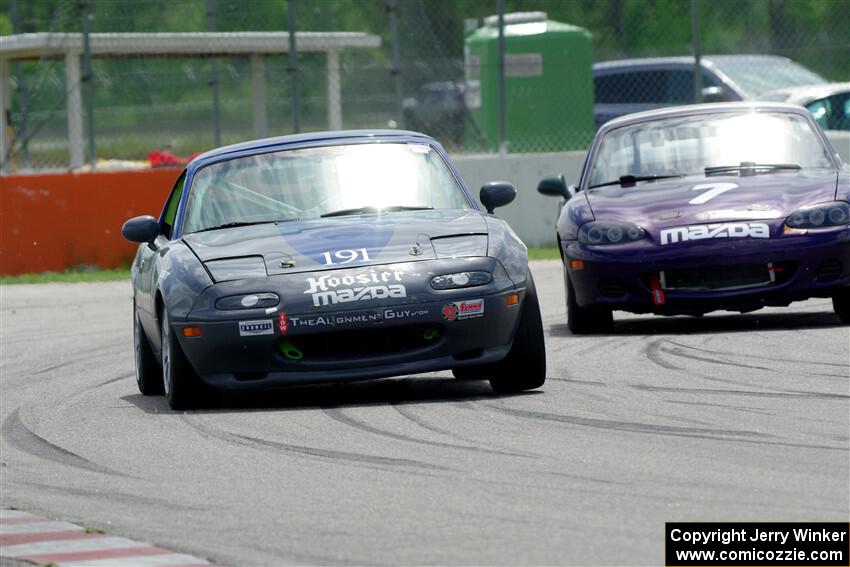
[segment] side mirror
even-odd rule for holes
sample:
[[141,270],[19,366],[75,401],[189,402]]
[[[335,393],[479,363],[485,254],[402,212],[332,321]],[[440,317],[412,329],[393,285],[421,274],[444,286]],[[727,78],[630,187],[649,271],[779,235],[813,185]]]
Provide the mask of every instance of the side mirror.
[[567,187],[565,179],[563,175],[557,175],[559,176],[546,177],[539,182],[537,190],[541,194],[546,196],[561,197],[568,201],[571,197],[571,194]]
[[492,214],[494,209],[511,203],[516,198],[516,190],[510,182],[500,181],[493,181],[485,184],[481,187],[479,195],[480,200],[487,210],[488,213]]
[[132,218],[124,223],[122,227],[122,234],[127,241],[138,243],[145,243],[152,242],[160,233],[160,229],[159,222],[152,216],[146,215]]
[[703,102],[708,103],[725,102],[733,100],[725,88],[716,86],[702,88],[702,98]]

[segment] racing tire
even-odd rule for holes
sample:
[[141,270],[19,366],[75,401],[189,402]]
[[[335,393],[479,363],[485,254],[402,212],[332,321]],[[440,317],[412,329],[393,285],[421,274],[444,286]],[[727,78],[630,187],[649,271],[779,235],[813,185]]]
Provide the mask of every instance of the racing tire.
[[846,325],[850,324],[850,288],[845,288],[836,292],[833,296],[832,300],[833,304],[833,308],[842,323]]
[[164,394],[171,409],[176,410],[192,409],[198,406],[202,400],[202,383],[185,356],[171,327],[167,310],[163,309],[161,320],[162,343],[161,356]]
[[494,392],[498,394],[510,394],[537,388],[544,384],[546,377],[546,362],[545,339],[540,308],[533,279],[530,272],[527,277],[526,297],[514,336],[513,344],[507,356],[501,361],[494,363],[489,381]]
[[153,352],[146,334],[140,323],[134,299],[133,306],[133,324],[134,354],[137,384],[140,393],[145,396],[163,395],[164,389],[162,370]]
[[565,268],[564,279],[564,284],[566,289],[567,317],[567,325],[569,330],[574,334],[586,334],[607,333],[613,331],[613,316],[611,310],[603,307],[582,307],[578,305],[575,294],[572,282]]

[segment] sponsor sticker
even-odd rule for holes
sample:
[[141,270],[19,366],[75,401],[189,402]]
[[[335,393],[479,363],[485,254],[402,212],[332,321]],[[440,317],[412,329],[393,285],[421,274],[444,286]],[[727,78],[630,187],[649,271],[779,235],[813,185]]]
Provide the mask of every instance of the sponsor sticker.
[[264,320],[241,321],[238,323],[240,336],[274,335],[274,327],[272,319],[268,319]]
[[403,272],[399,271],[384,271],[370,270],[359,274],[323,275],[315,278],[311,277],[307,278],[308,289],[302,293],[311,295],[314,306],[318,307],[358,301],[393,298],[403,298],[407,297],[405,286],[401,283]]
[[702,225],[685,226],[666,229],[660,231],[660,245],[697,240],[719,238],[770,238],[769,227],[766,223],[758,222],[731,222]]
[[450,304],[443,305],[442,312],[442,317],[446,320],[452,321],[457,319],[458,309],[454,303]]
[[462,320],[480,317],[484,315],[484,299],[478,299],[476,300],[469,300],[450,303],[443,306],[441,313],[443,318],[449,321]]
[[287,315],[285,312],[280,312],[278,315],[278,327],[281,333],[282,334],[286,334],[288,330],[289,326]]
[[387,309],[383,311],[383,318],[386,320],[415,318],[428,315],[428,309]]
[[430,313],[427,308],[391,308],[391,309],[351,312],[342,314],[307,316],[299,316],[287,315],[288,328],[334,327],[338,325],[361,325],[384,322],[382,321],[415,318],[426,316]]

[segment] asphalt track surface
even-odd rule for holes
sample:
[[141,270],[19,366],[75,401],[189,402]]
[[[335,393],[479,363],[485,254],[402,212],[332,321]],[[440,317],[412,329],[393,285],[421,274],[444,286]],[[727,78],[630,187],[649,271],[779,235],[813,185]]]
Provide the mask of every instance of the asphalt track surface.
[[847,521],[850,504],[850,328],[840,325],[827,300],[815,300],[744,315],[720,314],[697,319],[618,315],[613,335],[576,337],[566,329],[560,266],[555,262],[533,263],[547,333],[548,381],[539,392],[496,397],[486,383],[456,381],[447,373],[336,385],[314,386],[239,397],[213,410],[172,413],[162,398],[144,398],[137,391],[133,375],[130,284],[124,283],[0,286],[0,411],[2,415],[2,503],[234,565],[322,564],[663,564],[664,521]]

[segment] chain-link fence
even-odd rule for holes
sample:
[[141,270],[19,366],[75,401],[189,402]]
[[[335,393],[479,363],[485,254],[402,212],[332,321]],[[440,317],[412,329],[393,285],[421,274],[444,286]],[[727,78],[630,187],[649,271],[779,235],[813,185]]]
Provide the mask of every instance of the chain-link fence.
[[[4,172],[74,167],[136,167],[174,163],[214,146],[264,136],[340,128],[407,128],[432,134],[452,152],[543,152],[585,148],[599,123],[625,112],[698,101],[784,97],[773,92],[804,83],[850,81],[850,0],[314,0],[0,0],[0,99],[6,111]],[[694,52],[702,57],[702,73],[694,73]],[[497,15],[501,6],[504,15],[501,40]]]

